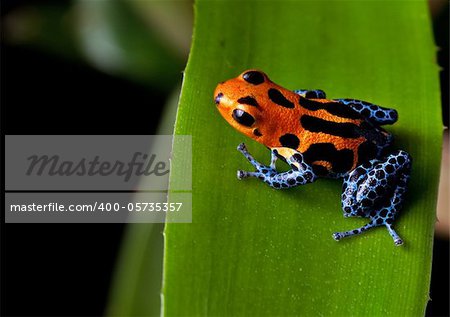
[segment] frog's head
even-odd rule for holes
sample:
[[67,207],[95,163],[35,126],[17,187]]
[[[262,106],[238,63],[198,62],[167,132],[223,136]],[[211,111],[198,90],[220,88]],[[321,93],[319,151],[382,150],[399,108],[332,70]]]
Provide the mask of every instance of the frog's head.
[[257,86],[269,81],[267,75],[260,71],[256,70],[247,70],[237,77],[218,84],[214,93],[214,97],[215,103],[219,111],[226,121],[236,129],[247,136],[257,139],[262,136],[261,132],[258,128],[262,117],[261,108],[257,101]]

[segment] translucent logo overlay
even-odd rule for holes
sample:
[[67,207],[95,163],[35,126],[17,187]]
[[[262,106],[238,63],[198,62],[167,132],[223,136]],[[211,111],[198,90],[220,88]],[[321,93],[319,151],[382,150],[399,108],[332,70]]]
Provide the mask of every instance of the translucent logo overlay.
[[[5,222],[10,223],[117,223],[132,222],[139,223],[174,222],[192,222],[192,136],[150,135],[17,135],[6,135],[5,140]],[[175,177],[169,181],[173,165],[184,170],[177,172]],[[175,143],[180,150],[173,156],[171,146]]]

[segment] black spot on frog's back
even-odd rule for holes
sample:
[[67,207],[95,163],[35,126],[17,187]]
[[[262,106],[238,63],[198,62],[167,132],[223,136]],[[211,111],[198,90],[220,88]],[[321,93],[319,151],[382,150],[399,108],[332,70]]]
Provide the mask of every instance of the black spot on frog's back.
[[350,123],[340,123],[332,121],[325,120],[317,117],[305,114],[300,117],[300,122],[302,127],[307,130],[313,132],[321,132],[323,133],[346,138],[357,138],[361,136],[360,129],[356,124]]
[[258,103],[255,98],[254,98],[250,96],[245,96],[247,97],[242,97],[237,100],[238,103],[240,104],[244,104],[253,106],[257,107],[259,106]]
[[263,135],[262,134],[259,130],[259,128],[258,130],[257,128],[253,130],[253,133],[254,135],[259,137]]
[[311,145],[303,154],[304,157],[307,163],[311,164],[315,161],[325,161],[329,162],[332,166],[332,171],[335,173],[344,173],[349,171],[353,166],[354,155],[352,150],[348,149],[337,150],[333,144],[329,143],[317,143]]
[[362,164],[369,161],[370,160],[376,158],[377,154],[377,149],[376,145],[369,141],[364,141],[358,148],[358,165]]
[[314,164],[313,163],[312,168],[314,172],[317,176],[322,176],[320,177],[326,176],[330,173],[329,172],[326,167],[325,167],[321,165]]
[[306,109],[314,111],[318,110],[323,109],[330,113],[330,114],[338,116],[342,118],[355,119],[362,119],[363,117],[357,112],[350,107],[337,102],[320,102],[299,96],[299,104]]
[[270,100],[276,104],[283,107],[288,108],[295,108],[294,103],[293,103],[286,98],[279,90],[274,88],[270,88],[268,91],[268,95]]
[[298,148],[300,144],[300,140],[299,139],[296,135],[288,133],[283,135],[278,139],[283,147],[287,147],[289,148],[296,149]]

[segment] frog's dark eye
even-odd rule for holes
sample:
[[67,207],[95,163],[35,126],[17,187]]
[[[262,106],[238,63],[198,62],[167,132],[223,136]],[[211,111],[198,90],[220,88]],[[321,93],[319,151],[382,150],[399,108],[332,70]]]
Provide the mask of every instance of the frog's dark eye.
[[264,82],[265,79],[263,73],[262,73],[258,71],[248,71],[242,75],[242,78],[249,83],[253,84],[254,85],[258,85]]
[[234,109],[232,115],[232,116],[238,123],[248,127],[252,126],[255,121],[254,117],[249,114],[246,112],[240,109]]

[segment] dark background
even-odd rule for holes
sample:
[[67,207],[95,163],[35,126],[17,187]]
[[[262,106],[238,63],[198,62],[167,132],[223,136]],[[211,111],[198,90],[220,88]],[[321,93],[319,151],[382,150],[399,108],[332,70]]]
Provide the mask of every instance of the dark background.
[[[5,134],[103,134],[108,135],[121,134],[155,134],[161,111],[167,97],[164,93],[123,79],[106,75],[81,63],[74,63],[26,46],[8,46],[1,42],[1,96],[2,142]],[[1,223],[1,316],[101,316],[104,312],[112,276],[124,229],[124,224],[6,224]],[[26,1],[2,2],[2,16],[16,6],[23,5]]]
[[[122,79],[106,75],[83,64],[59,58],[27,46],[10,46],[1,42],[1,97],[2,143],[6,134],[154,134],[162,108],[167,97],[165,93]],[[122,224],[6,224],[1,224],[1,306],[2,316],[96,316],[103,315],[113,271],[124,228]],[[427,316],[447,316],[449,312],[449,241],[435,238],[431,292],[432,300],[427,307]],[[439,52],[439,64],[445,69],[441,74],[442,95],[445,123],[448,127],[448,10],[444,10],[435,20],[434,28],[438,45],[442,48]],[[14,7],[22,5],[27,1],[1,1],[2,16]]]
[[[107,135],[122,134],[154,134],[165,96],[123,80],[108,76],[81,65],[74,65],[26,48],[1,46],[1,93],[3,134],[103,134]],[[1,271],[2,315],[29,316],[101,315],[104,310],[113,271],[124,228],[123,224],[2,224],[1,233],[2,266]]]

